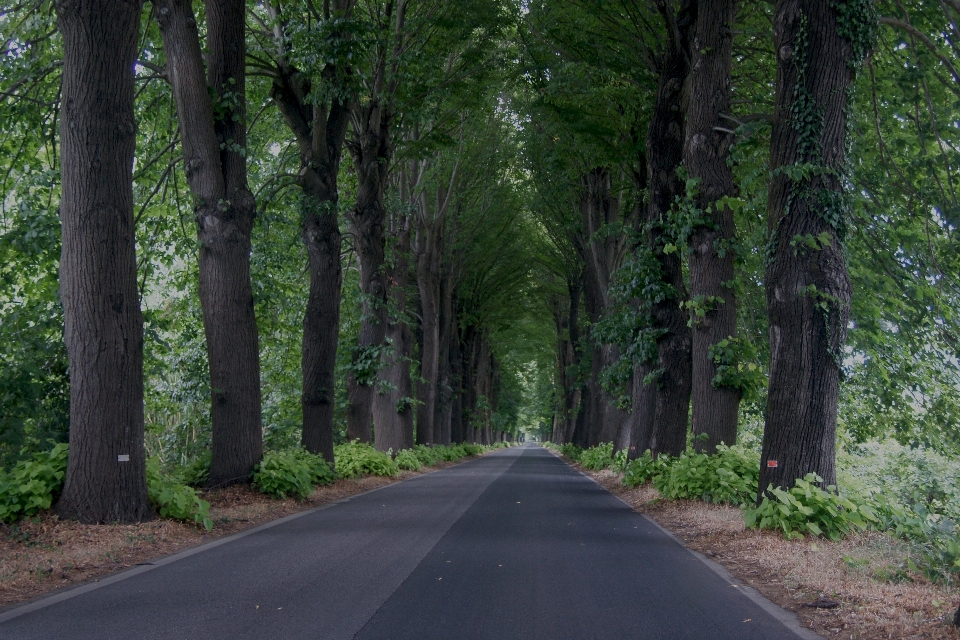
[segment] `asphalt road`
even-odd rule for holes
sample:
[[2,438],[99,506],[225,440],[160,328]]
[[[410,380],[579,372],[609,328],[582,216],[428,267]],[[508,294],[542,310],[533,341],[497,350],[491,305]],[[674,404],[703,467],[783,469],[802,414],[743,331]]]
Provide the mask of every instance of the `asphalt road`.
[[590,480],[539,446],[529,445],[506,450],[289,518],[0,613],[0,639],[28,638],[294,638],[388,640],[425,639],[692,639],[729,640],[818,638],[797,625],[793,616],[732,581],[722,570],[685,549],[676,540]]

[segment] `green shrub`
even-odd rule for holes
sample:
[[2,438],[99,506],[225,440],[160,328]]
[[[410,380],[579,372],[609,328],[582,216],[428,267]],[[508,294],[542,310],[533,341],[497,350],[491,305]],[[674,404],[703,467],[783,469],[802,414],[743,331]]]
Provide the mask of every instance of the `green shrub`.
[[211,451],[207,449],[191,462],[178,468],[177,473],[183,483],[189,486],[196,487],[201,487],[206,483],[209,473],[212,455]]
[[262,493],[277,498],[286,498],[288,495],[298,499],[303,499],[310,495],[315,485],[331,483],[336,476],[324,458],[298,448],[285,450],[267,452],[255,469],[253,480],[254,486]]
[[613,452],[613,442],[607,442],[587,449],[582,452],[579,457],[579,463],[584,467],[591,470],[598,471],[606,468],[611,465]]
[[803,479],[797,479],[794,487],[788,490],[769,487],[758,507],[745,509],[745,523],[750,528],[780,529],[786,538],[800,538],[809,533],[818,536],[824,536],[832,540],[839,540],[854,527],[862,529],[879,522],[874,510],[866,501],[854,500],[838,495],[834,486],[828,486],[825,490],[815,485],[823,480],[811,472]]
[[623,449],[614,454],[609,468],[618,473],[624,473],[628,462],[627,457],[628,453],[626,449]]
[[574,462],[578,462],[583,451],[581,448],[571,443],[567,443],[559,446],[559,450],[560,454]]
[[661,473],[670,460],[669,456],[661,455],[654,459],[649,449],[640,456],[627,464],[624,473],[622,484],[628,487],[635,487],[645,483],[651,480],[656,476]]
[[652,479],[654,486],[666,499],[701,499],[709,502],[742,505],[752,504],[756,500],[759,471],[759,459],[753,454],[747,454],[742,448],[719,445],[715,455],[699,454],[689,450],[677,457],[664,461],[662,469]]
[[442,459],[449,462],[455,462],[460,460],[468,455],[467,453],[461,444],[455,444],[453,445],[438,447],[441,451]]
[[209,515],[209,503],[199,498],[196,490],[181,483],[178,478],[166,475],[162,472],[160,460],[156,457],[151,457],[146,460],[146,478],[149,498],[159,512],[160,516],[195,523],[201,525],[208,530],[212,530],[212,521]]
[[335,458],[337,471],[343,478],[355,478],[363,475],[384,476],[396,476],[399,472],[397,465],[391,457],[385,453],[376,451],[371,445],[355,440],[354,441],[335,446]]
[[439,453],[434,448],[423,445],[417,445],[411,450],[423,466],[434,466],[440,459]]
[[415,452],[410,449],[403,449],[398,452],[394,460],[398,468],[402,470],[419,471],[423,466]]
[[476,456],[481,455],[484,451],[484,447],[481,445],[469,443],[464,443],[460,445],[464,451],[467,456]]
[[11,523],[21,518],[31,516],[43,510],[49,509],[62,489],[67,464],[68,446],[64,443],[56,445],[52,450],[38,453],[29,458],[19,462],[7,473],[0,471],[0,522]]

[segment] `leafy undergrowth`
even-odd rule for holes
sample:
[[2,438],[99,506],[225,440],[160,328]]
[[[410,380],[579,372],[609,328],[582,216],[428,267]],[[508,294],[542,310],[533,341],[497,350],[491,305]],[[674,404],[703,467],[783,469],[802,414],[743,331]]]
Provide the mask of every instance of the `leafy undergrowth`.
[[[168,485],[189,490],[191,494],[181,491],[180,505],[195,506],[193,498],[206,505],[204,517],[209,518],[213,530],[205,530],[192,516],[179,519],[164,518],[133,525],[87,525],[59,519],[49,511],[40,511],[9,524],[0,523],[0,607],[25,601],[62,587],[100,577],[133,565],[166,555],[282,517],[402,480],[430,470],[447,466],[466,455],[475,455],[493,449],[471,445],[454,452],[443,450],[432,455],[430,465],[421,465],[421,471],[401,470],[389,477],[367,475],[348,479],[340,478],[313,488],[303,499],[295,499],[296,491],[286,491],[285,497],[273,498],[250,486],[238,485],[210,491],[196,490],[185,485],[183,466],[162,475]],[[267,456],[259,470],[262,488],[268,484],[264,469],[275,467],[279,459]],[[314,465],[315,460],[287,452],[280,458],[301,457]],[[311,480],[326,482],[327,478],[318,472]],[[154,461],[152,465],[155,470],[160,466]]]
[[[687,546],[726,567],[738,580],[755,588],[772,601],[796,613],[802,624],[827,637],[861,640],[901,638],[959,639],[960,633],[950,622],[960,602],[960,590],[942,581],[935,582],[903,560],[916,552],[912,544],[889,533],[870,530],[855,530],[839,541],[811,536],[789,539],[776,531],[747,528],[741,507],[688,499],[667,499],[649,482],[630,487],[623,485],[623,475],[609,468],[599,471],[583,470],[613,493],[675,534]],[[823,609],[806,606],[822,598],[838,602],[838,608]]]

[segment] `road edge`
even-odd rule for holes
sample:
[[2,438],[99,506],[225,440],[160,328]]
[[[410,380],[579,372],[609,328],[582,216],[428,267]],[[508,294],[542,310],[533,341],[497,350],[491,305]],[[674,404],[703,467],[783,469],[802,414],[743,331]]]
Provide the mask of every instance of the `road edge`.
[[795,613],[778,605],[764,596],[754,588],[739,581],[724,567],[685,545],[679,537],[647,515],[638,511],[629,503],[607,489],[593,478],[571,464],[561,456],[548,447],[542,447],[572,469],[592,482],[619,501],[632,511],[645,519],[670,538],[677,544],[696,558],[731,586],[737,589],[766,612],[783,624],[801,640],[827,640],[822,636],[802,625]]
[[0,608],[0,623],[2,623],[117,582],[121,581],[214,548],[227,543],[307,515],[348,502],[355,498],[366,495],[419,478],[455,467],[494,454],[504,449],[497,449],[480,455],[461,460],[439,469],[435,469],[335,500],[325,504],[269,521],[224,537],[197,545],[181,551],[144,562],[101,578],[66,587],[57,591],[39,596],[33,600],[12,605],[7,608]]

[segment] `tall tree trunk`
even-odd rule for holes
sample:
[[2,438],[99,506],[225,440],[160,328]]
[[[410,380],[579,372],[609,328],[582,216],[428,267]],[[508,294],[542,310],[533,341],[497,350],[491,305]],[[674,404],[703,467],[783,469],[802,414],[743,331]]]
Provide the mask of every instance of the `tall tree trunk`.
[[457,340],[454,294],[454,278],[447,268],[440,281],[440,319],[438,367],[434,415],[434,432],[439,443],[445,445],[449,445],[454,442],[451,421],[451,409],[450,405],[453,387],[451,361],[451,353]]
[[[451,322],[451,326],[448,337],[449,345],[449,375],[447,384],[450,401],[443,408],[444,419],[448,422],[452,443],[468,442],[463,422],[463,356],[461,348],[458,328],[454,317]],[[451,306],[455,310],[455,303]]]
[[379,378],[383,384],[376,392],[374,403],[375,430],[374,441],[377,450],[394,452],[414,446],[414,414],[412,398],[413,392],[410,372],[413,338],[406,316],[406,297],[409,268],[410,240],[410,216],[405,216],[395,222],[397,228],[390,234],[396,237],[394,262],[387,271],[387,279],[390,283],[391,314],[386,329],[387,347],[384,351],[383,362]]
[[[308,256],[309,290],[303,324],[302,351],[302,445],[310,452],[323,455],[330,463],[334,463],[333,452],[335,369],[338,338],[342,278],[340,257],[341,235],[338,224],[338,178],[344,140],[351,109],[350,99],[332,98],[328,104],[311,101],[312,81],[291,65],[286,49],[286,37],[279,6],[271,6],[271,16],[276,21],[275,36],[279,50],[277,68],[271,94],[299,146],[301,159],[298,181],[302,191],[301,208],[301,234]],[[335,0],[333,10],[335,17],[349,17],[354,3],[350,0]],[[343,71],[329,64],[324,71],[324,81],[330,82]],[[333,37],[343,37],[337,32]]]
[[[600,321],[612,303],[608,291],[613,274],[621,265],[626,249],[626,238],[621,234],[608,233],[610,225],[621,223],[622,193],[615,196],[612,177],[608,168],[598,167],[581,176],[580,203],[582,230],[580,241],[584,264],[584,284],[586,307],[591,323],[595,324]],[[616,441],[627,415],[616,407],[616,398],[600,384],[602,371],[616,362],[619,352],[615,346],[594,344],[591,380],[595,392],[591,394],[590,445]]]
[[582,292],[582,271],[568,281],[569,304],[567,325],[569,338],[566,352],[567,364],[564,383],[566,391],[569,395],[565,395],[566,406],[564,442],[573,442],[577,422],[583,402],[583,391],[578,378],[580,361],[582,357],[582,348],[580,344],[579,319],[580,300]]
[[417,280],[422,309],[423,348],[421,355],[421,376],[417,422],[417,443],[422,444],[431,444],[441,440],[435,426],[437,405],[438,377],[440,362],[440,238],[434,225],[428,224],[419,225],[418,233]]
[[[349,145],[359,182],[356,204],[349,216],[355,245],[359,260],[360,282],[363,299],[363,309],[357,348],[354,355],[354,364],[366,363],[374,369],[379,361],[375,354],[383,346],[387,321],[387,290],[383,270],[385,251],[384,223],[385,213],[383,194],[392,152],[390,137],[391,113],[375,98],[360,110],[357,139]],[[374,385],[377,377],[376,371],[363,371],[360,378],[356,369],[348,375],[348,438],[370,442],[373,416]]]
[[[828,0],[780,0],[776,7],[774,24],[775,50],[778,56],[775,117],[771,143],[771,168],[773,172],[768,201],[768,223],[772,253],[766,275],[771,360],[768,398],[761,461],[760,487],[787,487],[810,472],[818,473],[827,485],[835,483],[835,441],[840,368],[850,308],[851,286],[842,250],[845,231],[845,209],[842,177],[845,165],[848,94],[854,75],[854,48],[843,33],[861,36],[871,28],[860,13],[850,11],[842,25],[833,3]],[[824,169],[794,181],[780,168],[807,163]],[[796,237],[806,239],[818,249],[796,242]],[[857,41],[860,56],[870,47]]]
[[342,280],[340,257],[341,237],[337,221],[337,189],[335,173],[328,173],[326,177],[333,178],[332,183],[324,181],[329,187],[326,197],[315,197],[305,188],[301,207],[302,215],[301,236],[307,250],[310,285],[303,323],[302,353],[301,364],[303,386],[301,400],[303,416],[302,431],[302,446],[312,453],[323,455],[328,462],[333,463],[333,452],[335,369],[339,331],[340,299]]
[[653,374],[656,368],[656,363],[649,362],[635,364],[632,385],[632,409],[629,422],[630,426],[630,442],[628,452],[628,459],[635,459],[651,448],[651,438],[653,430],[657,397],[657,383],[648,384],[644,382],[647,376]]
[[64,336],[70,364],[70,448],[64,488],[56,508],[60,515],[87,523],[136,522],[153,517],[145,480],[143,393],[143,325],[137,286],[132,185],[132,170],[136,139],[133,66],[136,60],[141,3],[106,0],[102,2],[57,2],[58,27],[63,37],[64,59],[62,92],[61,141],[62,197],[60,207],[62,230],[60,282],[64,316]]
[[[177,105],[187,178],[193,195],[199,242],[200,297],[209,359],[212,400],[212,463],[207,483],[209,487],[247,481],[262,454],[262,430],[258,339],[250,274],[251,233],[255,214],[255,201],[246,183],[245,60],[245,24],[244,3],[240,0],[212,0],[206,4],[207,32],[206,79],[195,17],[190,3],[183,0],[159,0],[156,4],[168,64],[167,71]],[[207,85],[217,95],[218,113],[215,119]]]
[[667,295],[651,309],[655,328],[663,332],[657,341],[659,375],[652,376],[657,387],[650,447],[654,455],[661,454],[678,455],[685,449],[691,387],[691,337],[686,314],[677,303],[687,298],[682,273],[681,258],[678,251],[666,252],[664,248],[675,240],[668,235],[670,209],[677,197],[683,193],[684,186],[679,179],[677,169],[682,159],[683,148],[684,114],[681,108],[684,83],[688,72],[686,37],[692,25],[688,3],[684,3],[674,19],[665,3],[661,10],[669,23],[675,22],[680,41],[673,36],[664,57],[647,138],[648,184],[648,244],[658,263],[662,282],[673,295]]
[[708,310],[704,317],[693,316],[692,345],[692,428],[694,435],[707,434],[708,440],[694,442],[698,451],[715,452],[718,444],[732,445],[736,442],[738,409],[742,391],[736,388],[712,384],[718,370],[709,353],[710,348],[723,340],[737,335],[737,312],[732,282],[734,278],[735,224],[732,210],[717,201],[737,195],[731,168],[728,163],[732,135],[729,131],[730,98],[733,27],[736,11],[735,0],[715,0],[698,3],[698,12],[691,51],[691,67],[689,78],[690,101],[687,116],[684,161],[689,177],[699,181],[695,203],[705,222],[694,229],[691,236],[689,266],[691,299],[705,304]]
[[[606,399],[607,395],[600,382],[603,365],[603,356],[601,346],[597,345],[593,337],[589,336],[590,361],[591,365],[590,375],[586,385],[590,392],[586,397],[586,421],[587,429],[586,438],[587,446],[592,447],[602,442],[605,417]],[[591,324],[599,321],[603,310],[601,296],[596,278],[591,277],[589,268],[585,272],[584,295],[586,312]]]

